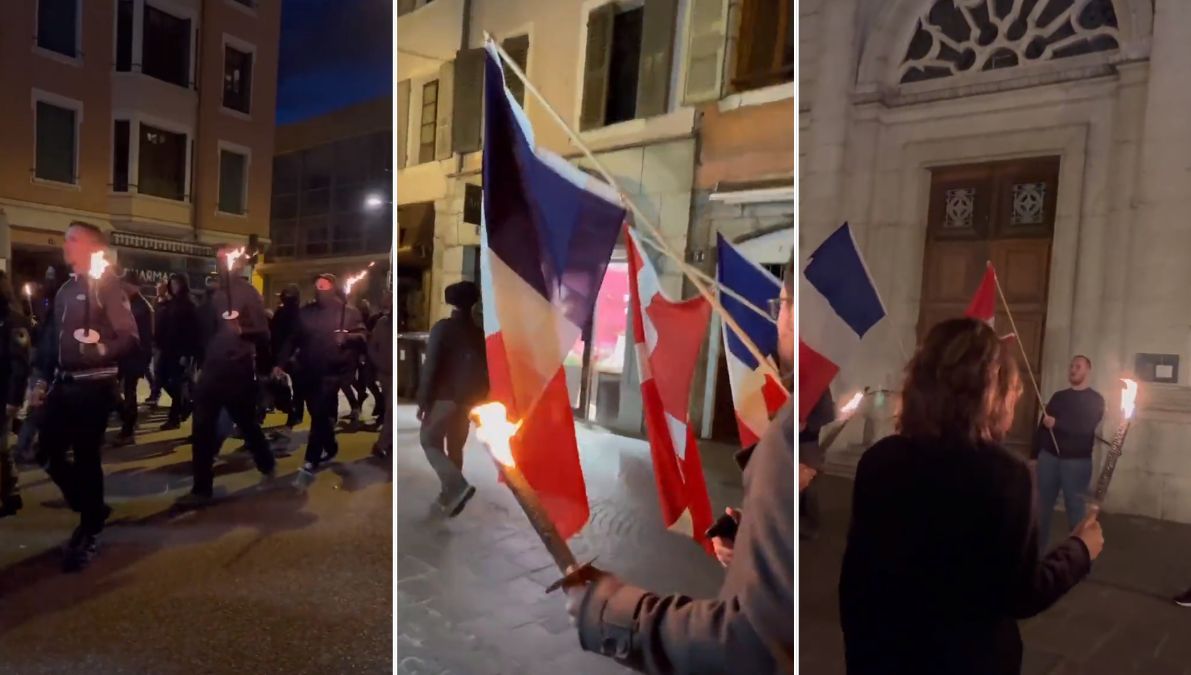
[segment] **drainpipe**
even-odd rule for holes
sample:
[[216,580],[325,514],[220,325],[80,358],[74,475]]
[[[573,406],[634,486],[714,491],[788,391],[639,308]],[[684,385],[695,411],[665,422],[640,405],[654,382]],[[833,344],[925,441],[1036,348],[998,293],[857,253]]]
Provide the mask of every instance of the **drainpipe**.
[[200,147],[200,131],[202,124],[202,109],[203,97],[202,74],[203,57],[205,52],[203,47],[205,18],[207,11],[207,1],[199,2],[198,26],[195,32],[194,69],[194,84],[196,93],[195,122],[191,143],[190,158],[190,191],[192,230],[193,240],[200,241],[199,232],[198,169],[199,165],[198,158]]

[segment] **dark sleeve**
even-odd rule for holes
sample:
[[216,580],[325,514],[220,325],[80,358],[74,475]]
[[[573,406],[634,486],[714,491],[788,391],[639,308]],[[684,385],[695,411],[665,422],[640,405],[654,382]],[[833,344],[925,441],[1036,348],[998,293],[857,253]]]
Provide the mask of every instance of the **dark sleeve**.
[[304,332],[300,311],[293,321],[276,355],[276,364],[281,367],[289,363],[294,356],[295,352],[301,347],[301,342]]
[[59,331],[56,307],[56,300],[51,299],[43,324],[39,328],[39,340],[35,355],[33,377],[35,381],[49,381],[54,377],[58,364],[58,352]]
[[243,286],[245,298],[242,308],[246,316],[240,323],[242,329],[241,338],[255,342],[262,341],[267,343],[270,335],[263,299],[257,290],[245,281]]
[[353,349],[357,349],[362,352],[366,350],[367,344],[367,330],[362,318],[361,314],[356,308],[349,307],[344,318],[344,328],[348,333],[347,337],[348,343]]
[[419,384],[417,392],[417,401],[418,407],[424,410],[428,410],[432,402],[430,399],[433,393],[433,385],[435,378],[447,326],[446,322],[440,321],[432,327],[428,338],[424,361],[421,365],[419,376]]
[[1091,560],[1088,550],[1080,539],[1070,536],[1044,556],[1039,553],[1038,509],[1035,490],[1029,469],[1018,462],[1011,476],[1006,507],[1006,524],[1003,548],[1007,555],[1016,556],[1016,562],[1006,569],[1014,569],[1008,595],[1011,615],[1019,619],[1029,618],[1045,611],[1091,572]]
[[[30,372],[30,330],[28,320],[18,312],[12,311],[10,315],[9,344],[9,389],[6,393],[6,404],[19,407],[23,405]],[[0,433],[7,433],[7,429],[0,429]]]
[[135,353],[138,349],[140,341],[138,327],[128,297],[118,283],[113,279],[105,283],[100,284],[98,292],[102,294],[102,309],[114,334],[105,341],[105,359],[118,361]]
[[682,595],[661,596],[624,584],[611,576],[592,584],[582,602],[578,622],[581,647],[615,659],[626,666],[647,673],[774,673],[792,669],[794,625],[793,581],[795,572],[792,542],[795,536],[793,517],[795,496],[793,442],[794,405],[789,403],[767,431],[751,460],[742,510],[750,516],[742,520],[735,544],[735,560],[728,570],[724,586],[737,591],[730,596],[698,600]]

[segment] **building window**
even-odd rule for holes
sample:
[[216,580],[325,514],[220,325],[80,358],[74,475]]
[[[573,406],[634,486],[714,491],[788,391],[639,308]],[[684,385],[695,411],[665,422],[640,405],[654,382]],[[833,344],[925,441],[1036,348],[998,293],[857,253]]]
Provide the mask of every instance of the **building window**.
[[130,121],[118,119],[114,121],[113,146],[112,191],[117,192],[127,192],[129,188],[130,142]]
[[239,50],[230,46],[225,46],[223,106],[246,114],[250,113],[253,58],[252,53]]
[[434,80],[425,84],[423,90],[419,145],[419,163],[432,161],[435,157],[436,131],[438,105],[438,81]]
[[79,25],[79,0],[37,0],[37,44],[40,48],[72,58],[79,57],[78,33]]
[[634,119],[636,112],[639,66],[641,54],[643,19],[644,12],[642,8],[617,13],[613,25],[613,33],[609,67],[609,81],[605,117],[605,125]]
[[221,148],[220,153],[219,193],[219,211],[224,213],[242,215],[246,214],[247,174],[248,158],[245,154]]
[[187,146],[187,134],[167,131],[141,123],[139,141],[138,193],[176,200],[185,200]]
[[184,87],[190,87],[191,35],[191,20],[176,17],[146,4],[144,12],[142,67],[143,74]]
[[[580,119],[580,129],[587,130],[665,112],[667,105],[674,22],[674,6],[666,3],[640,5],[627,10],[617,3],[609,3],[596,8],[588,15]],[[644,33],[647,23],[656,29],[656,35]]]
[[77,112],[72,109],[51,104],[44,101],[36,101],[36,158],[35,175],[38,179],[70,184],[76,184]]
[[133,0],[118,0],[117,4],[116,31],[116,70],[120,72],[126,72],[131,71],[133,46],[134,12],[134,5]]
[[[505,39],[502,43],[503,50],[510,56],[523,72],[527,73],[527,69],[529,46],[529,35],[522,35]],[[501,59],[506,85],[513,97],[520,106],[524,107],[525,87],[522,81],[509,67],[505,61]]]
[[794,54],[793,29],[791,20],[792,4],[786,0],[745,0],[742,8],[735,74],[733,85],[738,92],[792,81],[794,72],[793,61]]

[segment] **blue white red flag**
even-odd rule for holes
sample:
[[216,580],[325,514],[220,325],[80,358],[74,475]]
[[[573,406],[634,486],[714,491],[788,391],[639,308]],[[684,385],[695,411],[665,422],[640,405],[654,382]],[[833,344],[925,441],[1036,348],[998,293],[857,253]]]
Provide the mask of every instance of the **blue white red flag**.
[[512,418],[523,422],[511,446],[517,466],[537,492],[563,537],[573,536],[586,523],[589,511],[563,364],[565,356],[581,335],[581,328],[591,316],[602,280],[626,214],[615,191],[552,153],[536,147],[527,117],[506,89],[498,55],[490,43],[486,54],[481,274],[491,398],[504,404]]
[[[772,373],[757,360],[730,326],[723,324],[723,336],[727,367],[742,448],[754,445],[764,433],[772,417],[788,399],[788,394]],[[748,300],[753,306],[761,308],[780,295],[781,282],[770,273],[746,258],[721,235],[718,239],[718,281],[721,286]],[[736,322],[768,361],[772,369],[776,370],[778,334],[776,325],[731,295],[722,292],[719,298],[724,309]]]
[[800,302],[799,397],[800,421],[804,421],[837,374],[857,349],[861,340],[887,313],[853,237],[849,225],[845,223],[824,241],[812,254],[802,273],[798,298]]

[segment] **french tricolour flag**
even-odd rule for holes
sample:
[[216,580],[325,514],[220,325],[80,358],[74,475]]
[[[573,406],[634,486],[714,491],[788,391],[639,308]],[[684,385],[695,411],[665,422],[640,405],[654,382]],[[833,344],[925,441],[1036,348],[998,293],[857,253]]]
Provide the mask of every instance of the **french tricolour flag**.
[[[772,417],[788,399],[788,393],[769,371],[765,370],[729,325],[723,324],[723,336],[728,373],[742,448],[754,445],[764,433]],[[764,308],[770,300],[780,297],[781,283],[772,274],[746,258],[721,235],[717,237],[718,257],[717,275],[719,283],[758,308]],[[729,294],[721,293],[720,300],[723,307],[776,370],[778,336],[776,325]]]
[[556,156],[536,147],[528,120],[505,87],[502,70],[495,48],[489,44],[485,67],[485,106],[481,272],[484,319],[492,399],[504,403],[511,417],[524,423],[511,448],[518,467],[538,493],[563,537],[577,533],[588,519],[588,504],[563,366],[564,357],[580,336],[582,327],[591,315],[602,280],[626,214],[615,191]]
[[824,241],[812,254],[801,276],[799,294],[800,303],[799,390],[800,421],[804,421],[839,371],[857,349],[861,340],[886,314],[886,310],[855,242],[849,225],[845,223]]

